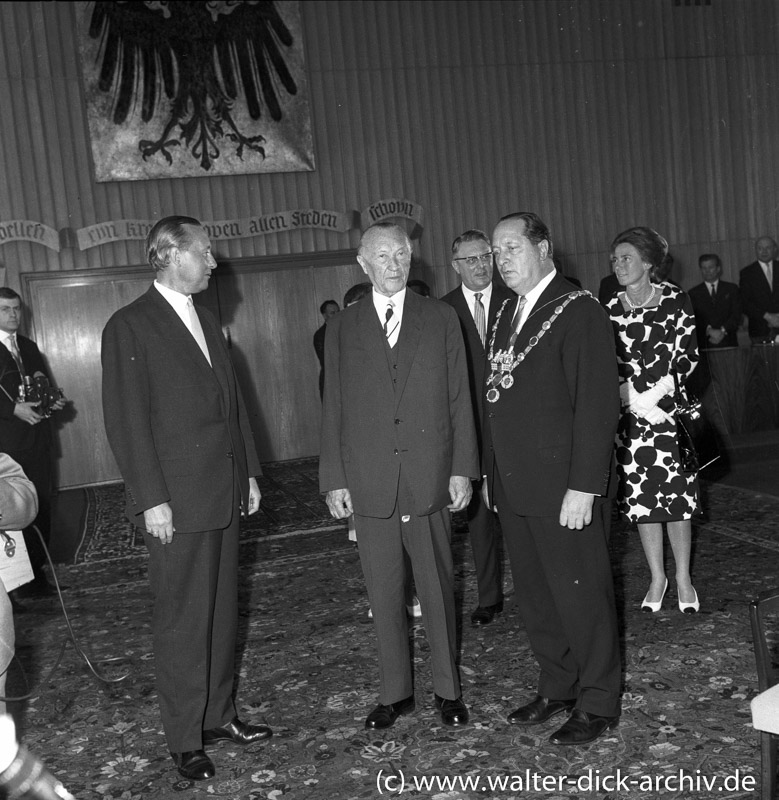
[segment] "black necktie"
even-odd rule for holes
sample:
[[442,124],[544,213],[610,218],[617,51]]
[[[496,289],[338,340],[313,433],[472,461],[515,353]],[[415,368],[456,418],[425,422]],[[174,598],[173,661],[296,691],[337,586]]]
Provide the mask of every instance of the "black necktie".
[[386,338],[389,338],[389,323],[394,313],[393,304],[389,303],[387,307],[385,318],[385,322],[383,326],[384,333]]
[[712,283],[711,288],[711,296],[713,302],[716,298],[716,285]]

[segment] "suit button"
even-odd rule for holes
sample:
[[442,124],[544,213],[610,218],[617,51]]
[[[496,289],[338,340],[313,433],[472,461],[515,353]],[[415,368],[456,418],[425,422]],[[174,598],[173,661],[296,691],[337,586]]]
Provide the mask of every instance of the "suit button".
[[394,449],[394,454],[397,455],[398,455],[398,449]]
[[400,424],[400,419],[396,418],[394,421],[395,424],[398,425]]
[[230,451],[228,451],[226,455],[227,455],[228,458],[233,458],[233,453]]

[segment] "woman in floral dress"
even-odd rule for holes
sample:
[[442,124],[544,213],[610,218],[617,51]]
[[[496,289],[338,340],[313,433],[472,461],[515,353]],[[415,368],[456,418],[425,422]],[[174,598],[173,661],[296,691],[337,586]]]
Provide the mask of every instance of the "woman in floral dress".
[[676,423],[673,416],[675,387],[674,372],[681,387],[695,368],[698,358],[694,318],[689,298],[681,289],[667,282],[652,284],[649,271],[661,264],[669,249],[666,240],[651,228],[634,227],[618,235],[611,245],[612,265],[622,290],[608,302],[606,307],[614,326],[620,379],[621,413],[616,442],[616,454],[619,482],[618,501],[621,512],[632,522],[636,523],[651,573],[651,583],[641,608],[653,612],[659,611],[668,586],[664,563],[663,524],[667,530],[676,565],[675,575],[679,610],[690,613],[699,611],[699,601],[690,577],[690,563],[692,531],[691,520],[698,507],[698,486],[696,476],[682,471],[676,436]]

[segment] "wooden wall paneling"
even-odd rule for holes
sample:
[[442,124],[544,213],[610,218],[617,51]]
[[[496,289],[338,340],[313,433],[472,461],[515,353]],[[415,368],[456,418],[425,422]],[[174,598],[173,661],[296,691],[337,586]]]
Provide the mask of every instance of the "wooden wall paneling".
[[233,359],[247,405],[258,451],[263,461],[280,460],[316,455],[319,450],[320,400],[318,390],[318,363],[313,347],[313,334],[323,321],[318,310],[322,300],[333,298],[341,305],[345,291],[365,278],[352,250],[327,253],[273,257],[236,261],[222,266],[216,276],[220,319],[224,330],[229,327]]
[[[401,192],[423,205],[427,217],[419,251],[426,275],[449,288],[450,272],[442,268],[453,230],[478,224],[488,227],[527,195],[561,235],[560,243],[586,283],[599,275],[604,242],[629,223],[655,224],[681,247],[711,240],[749,256],[755,236],[776,229],[778,147],[772,133],[776,126],[777,4],[771,0],[719,0],[709,6],[677,6],[670,0],[554,0],[550,2],[368,2],[303,0],[301,4],[313,101],[317,170],[311,173],[94,183],[79,80],[75,5],[68,3],[0,3],[0,96],[6,100],[0,126],[0,169],[12,188],[0,191],[0,219],[36,218],[55,227],[76,228],[119,216],[154,218],[177,211],[223,219],[250,209],[252,214],[322,203],[346,210]],[[57,253],[29,243],[2,244],[0,259],[16,282],[19,270],[62,270],[136,263],[143,258],[139,241]],[[220,255],[234,259],[350,246],[355,236],[308,230],[220,243]],[[588,131],[582,129],[582,115],[595,128],[591,164],[587,162]],[[462,113],[484,103],[486,115]],[[597,175],[601,196],[593,201],[593,177]],[[697,200],[702,185],[715,200]],[[683,138],[698,128],[699,142]],[[703,121],[719,118],[717,132]],[[635,119],[615,119],[614,110]]]
[[246,403],[257,448],[262,461],[282,460],[303,455],[298,448],[308,449],[306,456],[318,451],[314,444],[318,431],[314,412],[319,399],[312,373],[316,374],[311,359],[310,324],[300,325],[300,320],[311,320],[310,311],[315,302],[312,283],[301,279],[301,269],[254,272],[240,269],[218,275],[220,304],[223,314],[227,313],[231,335],[231,354]]
[[137,267],[124,270],[102,271],[73,271],[54,274],[26,273],[22,275],[24,297],[32,316],[32,337],[37,343],[49,365],[54,383],[62,387],[70,403],[53,417],[58,441],[57,485],[62,488],[120,480],[120,476],[105,436],[101,397],[102,372],[100,362],[100,345],[103,327],[113,312],[136,298],[148,288],[151,277],[149,267]]

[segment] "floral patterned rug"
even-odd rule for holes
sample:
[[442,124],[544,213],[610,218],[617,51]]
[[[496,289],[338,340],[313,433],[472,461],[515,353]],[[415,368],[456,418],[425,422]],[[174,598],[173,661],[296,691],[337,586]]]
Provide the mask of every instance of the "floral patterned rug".
[[545,741],[562,720],[524,729],[507,725],[506,714],[534,696],[537,669],[510,595],[503,615],[493,624],[476,630],[467,623],[476,599],[471,555],[462,519],[455,518],[454,548],[462,625],[460,666],[471,725],[457,730],[442,726],[434,707],[427,645],[422,622],[409,626],[415,668],[417,709],[386,732],[366,732],[363,720],[377,700],[377,671],[374,641],[357,553],[342,524],[331,519],[317,491],[315,459],[268,466],[262,482],[264,511],[242,527],[241,624],[236,698],[241,718],[271,725],[275,734],[269,742],[243,749],[225,743],[209,750],[218,771],[214,780],[195,783],[180,779],[165,748],[154,689],[145,551],[122,516],[121,486],[93,489],[89,535],[73,564],[58,567],[68,614],[79,644],[102,679],[95,676],[69,640],[64,614],[53,601],[34,601],[16,619],[19,664],[12,666],[8,692],[24,693],[22,666],[35,697],[11,705],[22,740],[79,800],[139,800],[163,798],[232,798],[243,800],[294,798],[375,798],[391,795],[456,800],[490,797],[509,798],[758,798],[760,758],[758,737],[751,727],[749,700],[757,692],[747,605],[761,590],[777,585],[779,498],[716,484],[705,484],[705,513],[696,523],[693,574],[702,605],[699,615],[681,615],[672,589],[660,614],[642,614],[638,608],[649,580],[636,530],[616,522],[611,549],[622,630],[624,666],[623,713],[618,727],[587,747],[559,748]]

